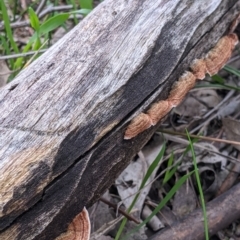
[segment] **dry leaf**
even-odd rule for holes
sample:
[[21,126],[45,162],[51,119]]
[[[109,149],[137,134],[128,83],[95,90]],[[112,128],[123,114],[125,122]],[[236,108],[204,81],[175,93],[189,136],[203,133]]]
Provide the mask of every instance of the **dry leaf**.
[[[120,196],[123,201],[124,205],[128,208],[131,204],[134,198],[137,191],[138,191],[142,181],[150,165],[155,159],[159,153],[162,147],[162,139],[160,136],[156,135],[151,143],[143,148],[142,152],[144,157],[139,157],[136,161],[132,161],[124,171],[120,175],[115,182]],[[138,216],[139,215],[143,205],[145,199],[151,187],[151,184],[148,184],[151,180],[152,181],[158,168],[156,168],[152,175],[148,180],[146,184],[147,185],[144,189],[140,194],[138,199],[134,207],[139,210]]]
[[[213,197],[217,191],[219,186],[218,185],[219,181],[218,180],[219,176],[212,166],[200,166],[198,167],[199,171],[199,175],[201,179],[201,183],[204,194],[204,197],[206,201]],[[196,179],[193,180],[195,180],[195,184],[197,187]]]
[[[223,118],[222,121],[226,134],[228,140],[236,141],[240,142],[240,121],[230,118]],[[232,145],[239,150],[240,150],[240,146],[238,145]]]
[[173,210],[173,213],[180,218],[187,214],[191,212],[195,209],[197,205],[197,201],[195,193],[193,189],[188,184],[184,183],[179,189],[175,195],[174,198],[172,206]]
[[[91,224],[91,228],[92,232],[95,232],[105,224],[110,222],[115,219],[114,218],[113,216],[114,214],[111,208],[106,204],[101,201],[97,201],[90,209],[88,209],[90,216]],[[112,200],[108,190],[101,196],[105,199],[111,202]],[[105,231],[104,233],[106,233]]]
[[182,117],[187,117],[198,118],[207,112],[208,108],[204,104],[199,101],[194,97],[192,96],[188,96],[181,104],[174,109],[174,112],[181,116]]
[[217,114],[220,119],[230,115],[236,112],[238,112],[238,110],[240,107],[240,99],[236,98],[232,98],[228,103],[220,107]]
[[212,108],[216,106],[221,100],[221,99],[217,93],[216,90],[208,89],[202,89],[202,91],[197,91],[195,95],[196,97],[197,98],[203,102],[210,108]]
[[6,85],[8,78],[10,75],[10,71],[5,61],[4,60],[0,60],[0,87],[4,87],[2,86]]
[[221,98],[220,98],[215,90],[207,89],[202,90],[202,89],[197,90],[199,91],[195,91],[184,100],[174,111],[181,116],[191,117],[196,118],[200,117],[205,114],[208,110],[208,107],[211,108],[215,107],[221,100]]

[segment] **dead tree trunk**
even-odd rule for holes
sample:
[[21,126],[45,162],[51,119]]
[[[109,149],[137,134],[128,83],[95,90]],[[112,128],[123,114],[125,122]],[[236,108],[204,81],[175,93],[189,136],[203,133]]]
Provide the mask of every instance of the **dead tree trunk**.
[[172,85],[189,66],[193,60],[206,54],[226,32],[230,24],[240,10],[240,1],[230,0],[195,1],[187,0],[128,0],[105,0],[75,28],[37,60],[18,75],[15,80],[0,91],[0,192],[0,239],[53,239],[66,229],[68,224],[83,207],[92,205],[109,186],[151,136],[158,126],[153,127],[131,140],[122,139],[128,122],[137,114],[145,110],[155,101],[166,98]]

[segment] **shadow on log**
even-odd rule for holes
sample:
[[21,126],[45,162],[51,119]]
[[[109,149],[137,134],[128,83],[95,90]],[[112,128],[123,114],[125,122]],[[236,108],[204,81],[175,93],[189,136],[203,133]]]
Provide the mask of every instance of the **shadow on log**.
[[122,139],[127,125],[134,116],[148,109],[151,104],[161,99],[166,99],[173,84],[188,67],[192,61],[205,55],[227,31],[229,26],[240,10],[240,2],[232,0],[195,1],[187,0],[180,1],[146,0],[139,1],[105,0],[95,9],[83,21],[38,59],[18,75],[14,81],[0,90],[0,188],[0,239],[53,239],[66,230],[69,222],[84,208],[91,206],[112,183],[129,162],[148,140],[160,124],[129,140]]

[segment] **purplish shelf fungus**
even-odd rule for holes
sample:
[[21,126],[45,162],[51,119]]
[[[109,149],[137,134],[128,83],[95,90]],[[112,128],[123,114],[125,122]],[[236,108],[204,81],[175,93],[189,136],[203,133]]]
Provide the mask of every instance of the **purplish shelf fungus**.
[[195,59],[190,66],[190,71],[186,71],[178,80],[177,82],[173,84],[172,88],[168,97],[166,100],[162,100],[151,105],[149,110],[145,113],[141,113],[132,120],[128,126],[125,132],[124,139],[130,139],[136,136],[140,133],[152,126],[156,125],[171,109],[181,103],[181,102],[189,91],[194,87],[197,80],[202,80],[207,73],[211,76],[215,74],[224,66],[231,56],[233,50],[235,46],[238,42],[238,36],[232,32],[227,35],[222,37],[217,43],[214,48],[209,51],[204,58],[200,59]]

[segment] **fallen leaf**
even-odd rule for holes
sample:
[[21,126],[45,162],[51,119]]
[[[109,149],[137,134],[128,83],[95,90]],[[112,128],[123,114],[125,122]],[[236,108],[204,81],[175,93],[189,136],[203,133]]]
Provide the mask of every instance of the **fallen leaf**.
[[[89,209],[88,210],[90,215],[91,225],[92,232],[95,232],[105,224],[111,222],[113,219],[114,221],[113,213],[114,215],[113,211],[111,212],[112,209],[105,203],[101,202],[103,201],[98,201]],[[112,200],[108,190],[102,195],[102,197],[111,202]],[[109,232],[108,230],[107,234]]]
[[[229,140],[236,141],[240,142],[240,121],[230,118],[223,118],[222,121],[225,131],[227,139]],[[233,143],[233,146],[239,150],[240,150],[240,146],[238,145],[234,145]]]
[[4,60],[0,60],[0,87],[4,87],[2,86],[6,85],[8,78],[10,75],[10,71],[5,61]]
[[[149,167],[159,153],[162,147],[162,140],[161,136],[156,135],[151,143],[143,148],[142,152],[143,156],[138,158],[136,161],[132,161],[124,171],[120,175],[116,180],[116,185],[120,196],[125,206],[128,208],[131,204],[136,194],[140,187],[142,181]],[[147,184],[152,181],[158,168],[157,166],[152,175],[148,180],[146,184],[147,186],[141,192],[137,201],[134,208],[139,210],[139,218],[142,207],[145,199],[151,187],[151,184]]]
[[185,184],[182,185],[177,192],[174,197],[173,204],[172,203],[173,212],[176,216],[180,217],[180,218],[187,214],[192,212],[196,207],[197,205],[197,201],[196,196],[194,191],[190,186],[185,183]]
[[219,108],[218,112],[218,116],[220,119],[230,115],[236,112],[237,112],[240,107],[240,99],[232,98],[234,99],[230,99],[232,100],[228,102],[230,103],[228,103]]
[[174,111],[178,114],[182,116],[198,118],[205,114],[208,110],[209,108],[213,108],[214,107],[219,103],[221,99],[218,95],[215,90],[205,89],[204,90],[200,89],[197,91],[195,91],[190,94],[181,104],[174,109]]

